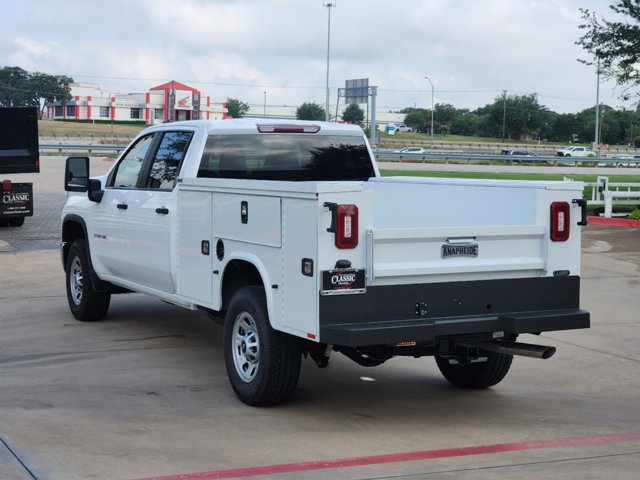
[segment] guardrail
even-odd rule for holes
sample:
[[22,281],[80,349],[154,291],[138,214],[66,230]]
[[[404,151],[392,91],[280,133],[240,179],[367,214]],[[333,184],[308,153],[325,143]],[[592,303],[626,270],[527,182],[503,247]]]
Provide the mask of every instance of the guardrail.
[[430,162],[447,164],[452,163],[464,164],[479,163],[491,164],[496,162],[512,164],[549,165],[568,165],[573,166],[584,165],[608,167],[640,167],[640,158],[630,157],[619,158],[595,157],[574,157],[540,156],[498,155],[475,153],[470,153],[435,151],[427,151],[420,153],[412,153],[392,151],[383,149],[373,149],[373,153],[377,161],[398,162],[416,162],[425,163]]
[[61,143],[57,144],[40,144],[39,146],[40,150],[57,150],[59,154],[79,153],[106,152],[119,153],[126,148],[126,145],[116,145],[100,144],[96,145],[80,144],[72,144]]

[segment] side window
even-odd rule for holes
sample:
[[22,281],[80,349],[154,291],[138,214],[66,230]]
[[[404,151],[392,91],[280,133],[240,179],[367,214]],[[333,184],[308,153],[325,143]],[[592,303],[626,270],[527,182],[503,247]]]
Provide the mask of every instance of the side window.
[[110,186],[117,188],[135,188],[137,183],[138,178],[143,165],[146,154],[153,141],[154,134],[140,138],[135,144],[125,155],[120,161],[116,167],[116,171]]
[[146,188],[161,189],[169,190],[174,187],[180,165],[185,154],[192,136],[192,132],[168,132],[164,134],[152,163],[149,176],[146,183]]
[[251,135],[209,135],[203,154],[197,175],[198,177],[219,178],[234,178],[239,179],[250,178],[250,173],[248,170],[251,166],[252,153],[254,150],[255,136]]

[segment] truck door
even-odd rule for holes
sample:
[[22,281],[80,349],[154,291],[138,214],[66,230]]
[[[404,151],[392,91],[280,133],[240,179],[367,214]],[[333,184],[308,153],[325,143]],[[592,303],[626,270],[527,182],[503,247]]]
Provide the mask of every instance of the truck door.
[[96,272],[114,276],[120,278],[127,278],[131,257],[127,238],[128,206],[131,202],[130,197],[131,192],[135,190],[144,165],[144,161],[154,141],[155,135],[151,134],[142,137],[135,142],[121,158],[108,179],[104,189],[104,194],[101,202],[94,205],[94,210],[90,216],[89,232],[92,262]]
[[176,233],[176,210],[177,202],[176,193],[174,189],[180,166],[194,132],[186,131],[167,131],[157,134],[156,145],[148,159],[138,182],[138,187],[128,192],[126,217],[127,237],[127,256],[129,260],[127,279],[137,283],[171,293],[175,292],[171,265],[173,240]]

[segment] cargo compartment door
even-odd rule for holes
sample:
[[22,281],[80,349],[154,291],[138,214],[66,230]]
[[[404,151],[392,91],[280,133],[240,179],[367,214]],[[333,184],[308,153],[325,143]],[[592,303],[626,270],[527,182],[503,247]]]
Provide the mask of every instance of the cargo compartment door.
[[177,293],[182,296],[190,298],[197,304],[211,306],[214,287],[213,283],[212,258],[215,246],[211,245],[212,233],[212,196],[211,192],[180,190],[178,197],[178,235],[177,242],[178,246],[177,265]]

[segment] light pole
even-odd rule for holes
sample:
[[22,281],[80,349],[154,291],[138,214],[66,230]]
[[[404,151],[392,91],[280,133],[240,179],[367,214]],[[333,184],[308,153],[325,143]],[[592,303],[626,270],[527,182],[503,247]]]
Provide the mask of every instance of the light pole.
[[593,150],[598,154],[599,142],[599,133],[600,111],[599,89],[600,85],[600,59],[598,56],[597,67],[597,75],[596,92],[595,121],[595,135],[594,139]]
[[266,109],[267,93],[268,92],[264,91],[264,102],[263,113],[263,117],[267,118],[266,117]]
[[425,76],[425,78],[429,83],[431,87],[432,94],[431,99],[431,116],[430,135],[431,139],[430,144],[430,148],[433,149],[434,124],[434,86],[430,78],[431,77]]
[[331,8],[336,6],[335,2],[323,2],[323,6],[327,6],[328,16],[327,39],[327,51],[326,84],[326,94],[325,117],[325,121],[329,122],[329,98],[330,94],[329,87],[329,78],[330,56],[330,37],[331,15]]

